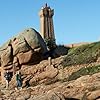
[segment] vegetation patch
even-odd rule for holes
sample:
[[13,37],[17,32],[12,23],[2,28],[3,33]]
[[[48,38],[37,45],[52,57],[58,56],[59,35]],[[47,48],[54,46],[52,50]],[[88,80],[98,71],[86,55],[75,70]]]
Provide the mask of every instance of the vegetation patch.
[[88,63],[96,62],[98,58],[99,56],[100,58],[100,42],[93,42],[95,43],[88,44],[73,48],[69,50],[67,55],[65,57],[62,63],[62,64],[64,67],[72,65],[89,64]]
[[74,80],[82,76],[86,75],[90,75],[100,72],[100,65],[96,66],[94,66],[85,68],[85,67],[82,68],[76,72],[74,72],[69,76],[68,81]]

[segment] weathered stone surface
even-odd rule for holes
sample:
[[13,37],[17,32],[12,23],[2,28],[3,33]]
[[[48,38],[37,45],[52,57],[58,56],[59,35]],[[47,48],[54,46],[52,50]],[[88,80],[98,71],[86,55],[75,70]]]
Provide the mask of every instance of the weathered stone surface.
[[18,58],[15,56],[13,60],[13,68],[17,69],[15,68],[20,67]]
[[52,91],[51,91],[47,93],[48,100],[65,100],[64,96],[60,93],[56,93]]
[[[50,94],[50,92],[46,94],[40,95],[36,97],[33,98],[33,100],[65,100],[63,96],[62,98],[62,96],[57,94],[52,91]],[[61,96],[61,97],[60,98],[60,96]]]
[[29,63],[32,59],[33,55],[33,51],[31,49],[30,51],[23,53],[23,52],[18,54],[17,56],[19,60],[19,64],[24,64]]
[[16,69],[21,68],[21,65],[26,64],[35,64],[40,62],[43,58],[44,53],[48,51],[47,50],[46,45],[44,41],[40,35],[35,29],[30,28],[28,29],[27,29],[20,33],[16,36],[15,36],[6,43],[0,48],[0,64],[4,70],[7,70],[11,71],[12,70],[13,72],[13,68],[16,67]]
[[96,90],[96,91],[91,92],[86,95],[90,95],[86,98],[89,100],[95,100],[100,99],[100,90]]
[[[4,91],[2,97],[4,100],[12,98],[14,98],[10,100],[12,100],[17,98],[19,100],[21,99],[24,100],[25,98],[31,100],[71,100],[93,100],[99,98],[100,88],[100,73],[97,73],[92,75],[88,75],[82,76],[79,78],[75,80],[71,81],[60,80],[52,82],[52,80],[56,78],[56,77],[59,73],[58,68],[54,68],[54,65],[49,66],[47,60],[45,60],[38,64],[34,65],[23,65],[20,70],[23,78],[23,89],[21,90],[15,91],[13,87],[12,86],[16,87],[16,83],[15,76],[13,78],[11,82],[10,83],[11,86],[8,92]],[[25,87],[26,85],[25,81],[29,81],[30,85],[28,88]],[[56,66],[57,62],[55,59],[55,64]],[[50,81],[49,84],[44,84],[49,82],[47,81]],[[11,90],[15,92],[8,93],[11,91]],[[58,60],[60,61],[60,57],[59,60],[57,57],[57,61]],[[55,73],[57,69],[57,73],[55,75]],[[7,97],[6,94],[6,92],[7,93]],[[27,95],[22,95],[25,94]],[[43,73],[43,77],[42,75]],[[10,94],[10,97],[9,96]]]
[[20,92],[20,95],[15,99],[18,100],[25,100],[29,99],[31,95],[29,94],[31,93],[25,90],[24,90]]
[[12,51],[13,53],[12,48],[12,47],[8,45],[8,47],[4,50],[2,51],[1,56],[1,64],[2,66],[6,66],[12,63],[13,59]]
[[1,65],[1,57],[0,59],[0,67]]
[[22,34],[19,34],[18,36],[13,39],[12,40],[13,54],[13,55],[17,55],[17,54],[22,52],[26,52],[30,50],[29,46],[26,41],[24,37],[23,38]]
[[5,70],[8,70],[13,68],[13,65],[11,64],[5,67],[1,67]]
[[[32,49],[39,48],[37,47],[42,47],[43,51],[41,52],[45,52],[46,50],[46,46],[43,41],[43,40],[40,35],[37,31],[31,28],[26,30],[22,33],[22,34],[29,45]],[[34,34],[33,35],[33,33],[34,33]]]
[[[45,64],[41,63],[43,64],[31,65],[22,65],[22,66],[20,71],[23,77],[23,87],[24,87],[28,84],[33,85],[31,86],[38,84],[45,83],[43,84],[48,84],[53,82],[57,80],[56,78],[58,74],[58,69],[56,68],[53,67],[55,66],[49,66],[48,63]],[[11,87],[14,86],[12,87],[16,86],[15,76],[14,76],[11,82]]]
[[[61,62],[63,58],[63,56],[60,57],[55,59],[51,59],[51,65],[49,65],[49,61],[48,60],[44,60],[37,64],[30,63],[29,64],[30,60],[28,60],[33,58],[32,62],[33,61],[34,62],[38,54],[40,55],[41,49],[41,47],[33,49],[30,47],[31,48],[29,51],[21,52],[14,56],[13,55],[13,59],[12,64],[10,65],[10,64],[4,67],[5,70],[11,69],[13,68],[11,66],[12,65],[15,64],[15,66],[21,66],[21,68],[20,70],[22,75],[23,83],[23,88],[24,89],[15,91],[16,83],[16,76],[14,75],[11,80],[9,89],[7,91],[1,83],[0,86],[0,99],[3,100],[26,100],[24,99],[33,100],[92,100],[100,98],[100,72],[97,73],[92,75],[87,75],[81,76],[75,80],[69,81],[67,79],[73,72],[77,72],[79,69],[83,67],[94,66],[95,64],[91,63],[93,64],[85,65],[69,66],[64,68],[61,64]],[[31,51],[33,52],[31,57]],[[2,49],[2,51],[7,49],[5,48],[6,49]],[[22,60],[22,63],[19,62]],[[29,86],[28,88],[26,87]],[[20,54],[20,58],[19,56]],[[8,70],[10,71],[12,70]]]

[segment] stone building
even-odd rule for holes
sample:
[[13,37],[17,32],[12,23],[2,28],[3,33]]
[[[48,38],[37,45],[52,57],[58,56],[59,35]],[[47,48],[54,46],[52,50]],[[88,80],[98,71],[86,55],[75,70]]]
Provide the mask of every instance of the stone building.
[[43,39],[46,40],[52,39],[51,40],[55,41],[54,28],[53,21],[54,9],[51,9],[47,4],[47,2],[44,7],[42,7],[39,13],[40,19],[40,33]]

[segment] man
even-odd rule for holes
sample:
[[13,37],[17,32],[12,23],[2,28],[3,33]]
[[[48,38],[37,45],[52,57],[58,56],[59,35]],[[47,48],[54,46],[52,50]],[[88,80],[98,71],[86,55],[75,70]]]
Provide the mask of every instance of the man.
[[11,76],[9,71],[7,70],[4,75],[4,76],[6,80],[6,89],[8,89],[10,80],[11,80]]

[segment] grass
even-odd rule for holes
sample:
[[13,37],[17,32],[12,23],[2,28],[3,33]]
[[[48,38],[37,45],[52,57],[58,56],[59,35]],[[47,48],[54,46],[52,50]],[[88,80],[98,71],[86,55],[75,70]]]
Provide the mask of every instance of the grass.
[[73,48],[68,51],[68,54],[67,54],[62,62],[62,64],[64,67],[72,65],[86,64],[89,63],[96,62],[97,58],[100,57],[100,42],[93,42],[95,43],[88,44]]
[[86,75],[90,75],[100,72],[100,65],[96,66],[93,66],[85,68],[85,67],[82,68],[76,72],[74,72],[69,76],[68,81],[74,80],[82,76]]

